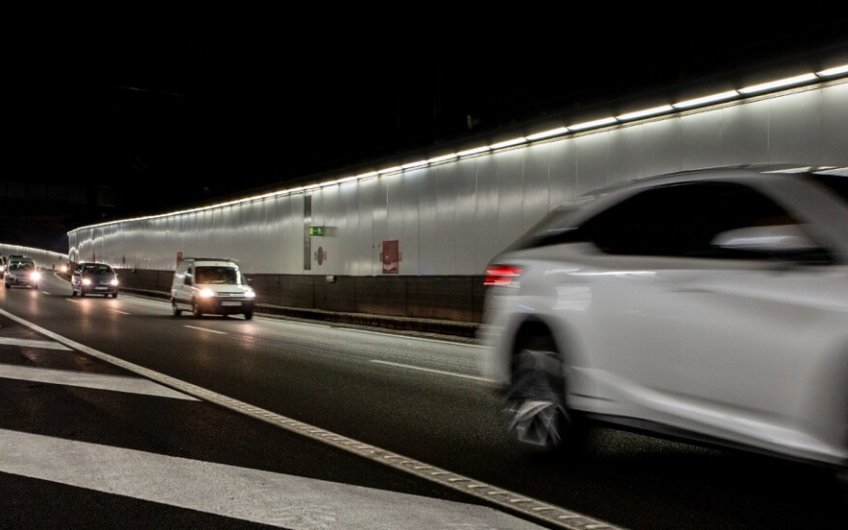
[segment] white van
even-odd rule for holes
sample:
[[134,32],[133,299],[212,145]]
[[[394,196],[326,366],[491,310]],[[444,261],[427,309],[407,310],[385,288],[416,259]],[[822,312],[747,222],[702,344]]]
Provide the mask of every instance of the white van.
[[255,297],[255,292],[247,283],[246,279],[234,261],[226,258],[184,258],[177,266],[172,282],[171,299],[174,316],[179,316],[183,310],[191,311],[197,319],[204,314],[243,314],[247,321],[253,317]]

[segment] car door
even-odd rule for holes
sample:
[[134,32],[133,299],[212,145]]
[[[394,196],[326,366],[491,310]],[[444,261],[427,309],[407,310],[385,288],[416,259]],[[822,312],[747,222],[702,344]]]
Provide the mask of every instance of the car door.
[[805,263],[720,248],[714,244],[717,235],[750,225],[797,223],[791,215],[769,198],[747,186],[728,182],[695,182],[645,191],[589,221],[584,229],[600,251],[588,273],[598,275],[592,286],[592,343],[598,352],[602,387],[611,399],[626,403],[626,413],[691,430],[726,437],[730,431],[742,441],[771,436],[786,436],[787,429],[800,436],[799,406],[807,380],[804,376],[810,350],[822,346],[816,342],[817,330],[847,308],[842,268],[825,265],[827,257],[813,252],[811,262]]

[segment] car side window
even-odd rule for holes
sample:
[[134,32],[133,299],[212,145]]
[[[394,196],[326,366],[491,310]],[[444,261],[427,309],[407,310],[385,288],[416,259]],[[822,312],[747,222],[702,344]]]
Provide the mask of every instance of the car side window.
[[798,221],[778,204],[758,191],[742,184],[722,182],[696,182],[669,185],[640,192],[593,217],[580,227],[582,237],[594,243],[602,252],[610,254],[727,259],[770,259],[766,253],[754,253],[724,248],[714,243],[717,235],[728,231],[747,227],[799,225]]

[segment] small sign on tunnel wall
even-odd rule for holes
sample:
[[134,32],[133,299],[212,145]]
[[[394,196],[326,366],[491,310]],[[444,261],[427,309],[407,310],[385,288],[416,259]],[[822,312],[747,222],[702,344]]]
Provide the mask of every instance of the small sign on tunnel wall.
[[401,255],[399,251],[399,240],[384,240],[382,243],[381,257],[382,265],[382,272],[385,274],[399,274],[399,264],[401,260]]

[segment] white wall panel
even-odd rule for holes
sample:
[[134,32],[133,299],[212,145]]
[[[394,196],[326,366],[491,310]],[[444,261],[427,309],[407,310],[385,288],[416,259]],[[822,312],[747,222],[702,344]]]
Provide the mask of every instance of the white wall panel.
[[455,274],[453,270],[470,270],[478,264],[474,248],[476,236],[475,232],[472,228],[476,224],[477,208],[477,167],[473,164],[457,165],[453,179],[455,186],[455,206],[453,214],[453,224],[450,228],[454,245],[455,261],[452,269],[448,269],[442,274]]
[[400,239],[402,258],[400,266],[400,274],[413,275],[420,274],[419,264],[420,226],[419,204],[418,200],[424,183],[430,178],[429,174],[432,170],[424,168],[405,173],[402,180],[402,187],[400,191],[400,199],[402,207],[402,229]]
[[[312,197],[312,224],[333,227],[332,236],[311,238],[313,254],[320,245],[328,252],[328,262],[313,267],[309,274],[381,275],[380,246],[384,240],[398,240],[402,256],[400,275],[479,274],[489,259],[557,204],[570,203],[593,189],[633,179],[685,169],[727,165],[795,161],[813,164],[848,165],[848,82],[837,82],[773,97],[764,97],[613,128],[361,181],[333,185],[304,192]],[[77,259],[90,259],[92,255],[116,265],[148,269],[172,269],[177,254],[235,256],[248,273],[303,273],[303,191],[219,208],[73,230],[69,234],[69,254]]]
[[472,248],[476,263],[475,274],[479,272],[497,252],[503,248],[498,241],[497,233],[498,229],[499,191],[499,184],[495,169],[494,157],[486,156],[465,162],[473,167],[476,180],[476,203],[475,226],[469,228],[475,236]]
[[770,123],[768,138],[769,156],[769,162],[821,163],[822,157],[821,99],[822,95],[820,91],[800,93],[788,100],[774,99],[769,99]]

